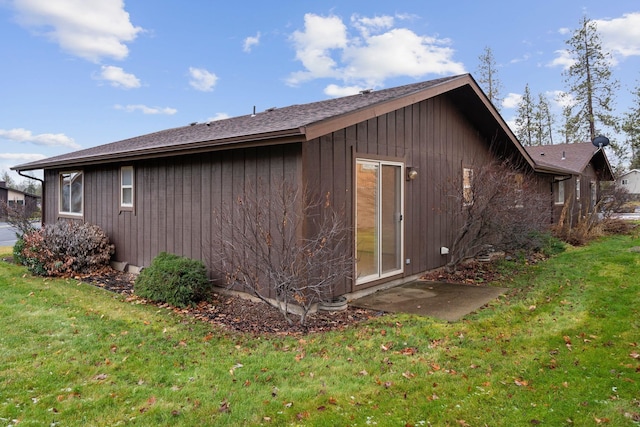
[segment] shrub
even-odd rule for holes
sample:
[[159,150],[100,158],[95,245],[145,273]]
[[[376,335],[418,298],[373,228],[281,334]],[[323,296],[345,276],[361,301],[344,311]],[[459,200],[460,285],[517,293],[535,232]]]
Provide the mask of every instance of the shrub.
[[75,274],[84,274],[89,273],[107,265],[114,250],[114,246],[110,243],[107,235],[97,225],[67,221],[61,221],[24,235],[23,237],[24,245],[21,251],[22,262],[33,274],[53,276],[69,276]]
[[212,285],[208,279],[205,264],[201,261],[162,252],[154,259],[149,267],[144,269],[136,279],[134,286],[135,293],[144,298],[158,302],[165,302],[177,307],[191,306],[207,297]]
[[22,254],[23,249],[25,245],[24,239],[21,235],[16,242],[13,247],[13,257],[14,261],[16,264],[25,265],[25,260],[23,255]]

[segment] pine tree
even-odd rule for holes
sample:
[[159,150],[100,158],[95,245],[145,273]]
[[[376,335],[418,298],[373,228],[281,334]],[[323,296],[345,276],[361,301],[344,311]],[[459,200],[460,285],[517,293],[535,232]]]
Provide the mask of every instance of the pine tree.
[[551,111],[547,97],[543,93],[539,93],[539,98],[534,112],[536,136],[535,141],[537,145],[549,145],[553,144],[553,125],[555,120]]
[[483,89],[489,99],[498,110],[500,110],[500,106],[501,98],[500,94],[502,87],[497,75],[497,65],[491,48],[487,46],[482,54],[478,57],[479,63],[477,73],[477,79],[479,84]]
[[529,146],[534,145],[534,137],[536,133],[534,111],[535,107],[533,102],[528,84],[526,84],[524,92],[517,108],[517,115],[515,119],[516,131],[516,135],[521,143],[522,145]]
[[630,169],[640,169],[640,84],[631,92],[634,96],[634,104],[630,111],[625,114],[622,126],[623,131],[627,136],[627,140],[628,144],[631,149],[631,156]]
[[575,62],[564,72],[566,82],[569,86],[568,92],[572,95],[575,102],[571,108],[571,118],[577,126],[577,135],[582,139],[592,140],[602,131],[601,126],[616,129],[616,119],[613,115],[614,94],[620,84],[612,76],[609,59],[610,54],[603,51],[597,29],[596,23],[585,16],[580,23],[580,27],[574,32],[572,37],[567,41],[569,53]]

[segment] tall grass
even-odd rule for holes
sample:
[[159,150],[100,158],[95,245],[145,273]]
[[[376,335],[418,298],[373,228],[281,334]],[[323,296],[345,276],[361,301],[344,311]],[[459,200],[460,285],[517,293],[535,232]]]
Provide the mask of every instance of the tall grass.
[[511,291],[482,310],[454,323],[404,314],[376,318],[343,331],[303,336],[276,336],[256,337],[232,333],[155,306],[141,305],[74,280],[50,280],[28,276],[23,268],[9,264],[0,265],[0,425],[244,425],[515,426],[538,425],[636,425],[640,419],[640,315],[640,253],[629,250],[640,245],[638,236],[618,236],[570,250],[536,266],[525,268],[503,285]]

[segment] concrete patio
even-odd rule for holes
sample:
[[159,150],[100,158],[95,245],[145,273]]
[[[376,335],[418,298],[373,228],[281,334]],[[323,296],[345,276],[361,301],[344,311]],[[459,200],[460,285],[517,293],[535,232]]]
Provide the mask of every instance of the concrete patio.
[[357,307],[386,312],[402,312],[425,316],[429,316],[450,322],[456,322],[466,315],[475,311],[506,292],[506,288],[466,285],[437,282],[414,281],[409,283],[388,289],[378,291],[372,294],[350,301],[350,305]]

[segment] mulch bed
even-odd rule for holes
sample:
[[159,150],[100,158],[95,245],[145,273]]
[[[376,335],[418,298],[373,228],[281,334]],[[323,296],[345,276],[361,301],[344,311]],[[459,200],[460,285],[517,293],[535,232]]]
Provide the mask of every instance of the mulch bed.
[[98,272],[78,278],[84,282],[106,290],[124,295],[127,301],[148,304],[154,304],[197,319],[221,326],[228,330],[257,335],[269,334],[286,335],[295,335],[340,330],[371,318],[380,316],[384,313],[349,306],[345,311],[333,312],[321,311],[308,315],[305,325],[299,325],[297,316],[289,316],[294,320],[294,324],[289,324],[277,309],[261,301],[252,301],[236,296],[219,293],[214,293],[208,301],[199,303],[196,307],[182,309],[172,307],[167,304],[160,304],[151,302],[138,297],[134,294],[133,287],[136,275],[118,271],[111,268],[104,268]]

